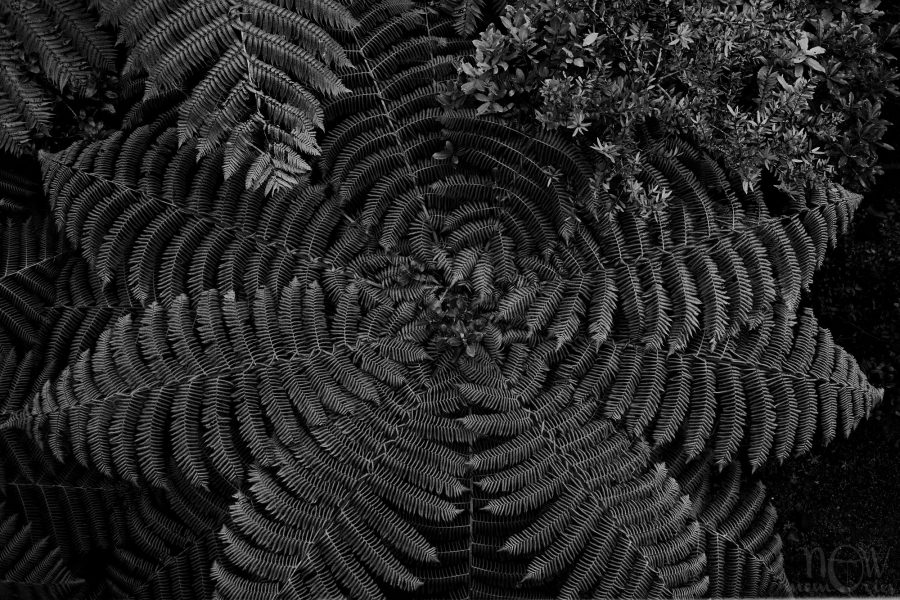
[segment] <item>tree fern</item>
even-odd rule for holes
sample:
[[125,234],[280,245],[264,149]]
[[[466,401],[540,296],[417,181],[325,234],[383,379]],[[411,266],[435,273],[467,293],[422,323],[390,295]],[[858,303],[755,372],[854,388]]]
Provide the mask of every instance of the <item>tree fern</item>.
[[[130,51],[126,68],[145,94],[110,136],[39,155],[49,216],[10,216],[0,231],[22,249],[3,255],[0,352],[2,493],[12,511],[9,547],[19,548],[15,531],[31,527],[44,555],[42,584],[81,585],[87,597],[519,597],[779,595],[787,591],[772,510],[753,472],[849,433],[882,397],[800,301],[823,257],[845,229],[860,198],[830,183],[791,200],[789,210],[773,216],[760,193],[745,193],[737,180],[689,142],[645,132],[639,169],[671,195],[664,220],[611,209],[613,193],[592,188],[593,164],[568,139],[437,102],[437,93],[472,45],[454,34],[461,21],[408,1],[218,2],[115,0],[96,4]],[[102,552],[103,582],[77,582],[78,555]]]

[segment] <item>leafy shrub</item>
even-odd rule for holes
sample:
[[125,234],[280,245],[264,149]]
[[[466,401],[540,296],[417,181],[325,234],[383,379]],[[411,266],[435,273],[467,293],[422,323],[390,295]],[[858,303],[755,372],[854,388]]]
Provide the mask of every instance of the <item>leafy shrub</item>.
[[876,153],[888,123],[880,117],[884,97],[898,94],[893,58],[883,47],[899,27],[882,24],[876,1],[866,0],[852,7],[837,2],[820,6],[805,0],[705,0],[673,1],[520,0],[507,6],[499,27],[489,24],[475,43],[475,57],[460,64],[460,80],[445,93],[444,102],[456,107],[468,98],[477,101],[479,114],[498,113],[512,117],[535,119],[548,129],[567,129],[599,156],[596,185],[621,191],[619,201],[636,201],[647,213],[666,200],[661,189],[641,183],[637,145],[640,125],[652,118],[678,133],[691,135],[702,147],[720,154],[741,176],[745,189],[756,186],[765,170],[779,179],[784,190],[800,191],[808,182],[828,176],[855,190],[865,189],[879,172]]

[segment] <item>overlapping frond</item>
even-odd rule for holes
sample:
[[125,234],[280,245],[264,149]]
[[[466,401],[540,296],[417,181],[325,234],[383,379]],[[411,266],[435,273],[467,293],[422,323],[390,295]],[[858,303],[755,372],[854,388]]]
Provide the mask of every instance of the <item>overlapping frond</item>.
[[43,200],[38,190],[23,188],[14,191],[19,201],[28,204],[17,204],[15,213],[0,220],[0,265],[0,374],[0,412],[20,410],[45,382],[55,377],[81,351],[92,347],[109,318],[129,308],[120,304],[114,290],[104,291],[96,276],[82,259],[56,231],[53,219],[34,211],[33,205]]
[[[208,574],[215,550],[215,533],[220,529],[227,505],[223,498],[231,490],[219,482],[211,493],[187,485],[184,480],[177,481],[164,493],[148,493],[125,482],[111,480],[71,464],[57,465],[44,459],[19,464],[18,474],[2,480],[3,495],[29,519],[33,539],[47,540],[61,561],[77,572],[92,573],[91,581],[78,586],[81,594],[69,593],[58,597],[128,597],[133,598],[186,597],[208,597],[211,593]],[[105,559],[99,564],[89,564],[101,557]],[[10,449],[0,442],[4,451]]]
[[[178,295],[216,288],[246,296],[265,285],[284,285],[309,269],[323,269],[328,239],[340,216],[334,212],[334,200],[327,198],[321,185],[290,189],[267,197],[262,190],[245,190],[241,179],[222,180],[223,153],[198,160],[194,143],[177,147],[175,127],[162,120],[155,126],[146,126],[61,154],[43,156],[45,181],[55,220],[71,245],[79,250],[102,284],[123,305],[146,305],[155,300],[170,305]],[[171,122],[175,115],[169,111],[166,118]],[[146,164],[156,165],[151,169],[141,169]]]
[[55,287],[54,279],[57,272],[57,259],[63,250],[59,247],[51,220],[38,216],[19,216],[0,218],[0,352],[12,348],[24,350],[39,342],[39,332],[47,317],[48,305],[52,304]]
[[116,56],[111,35],[96,27],[96,20],[85,1],[79,0],[12,0],[4,4],[3,13],[4,22],[0,23],[0,150],[16,156],[33,152],[33,135],[43,136],[48,133],[53,119],[51,90],[45,90],[26,69],[28,54],[34,55],[41,71],[58,91],[71,91],[77,95],[90,96],[95,93],[98,74],[115,71]]
[[[526,566],[515,564],[520,587],[562,598],[578,598],[590,594],[605,597],[657,597],[674,594],[704,594],[707,585],[700,527],[690,514],[690,504],[664,466],[651,462],[648,445],[617,432],[610,421],[590,421],[586,410],[564,409],[542,425],[543,432],[532,429],[527,435],[530,443],[523,447],[516,437],[472,456],[483,497],[476,503],[488,514],[484,517],[473,516],[476,534],[505,538],[499,552],[519,558]],[[490,556],[484,570],[501,571],[514,566]],[[493,593],[503,595],[503,588],[495,583]],[[518,453],[509,453],[517,445]]]
[[712,475],[713,458],[709,453],[693,462],[684,451],[672,447],[655,458],[665,460],[671,473],[691,499],[693,511],[703,529],[710,581],[709,597],[783,597],[791,595],[791,587],[786,577],[781,553],[782,542],[775,530],[777,515],[771,503],[767,501],[765,487],[758,481],[751,481],[744,477],[740,465],[735,463],[719,475]]
[[35,536],[30,523],[24,522],[17,514],[8,514],[5,503],[0,503],[0,575],[0,593],[10,598],[59,599],[68,598],[81,581],[73,576],[61,558],[59,549],[50,538]]
[[0,38],[0,152],[16,156],[29,153],[33,150],[32,133],[47,134],[53,118],[50,97],[41,87],[27,77],[24,66],[8,33],[4,29],[0,29],[0,34],[7,34]]
[[178,143],[195,145],[200,158],[225,150],[223,170],[226,179],[243,170],[247,189],[263,188],[267,194],[296,187],[308,178],[311,158],[319,154],[315,131],[322,128],[321,100],[334,97],[348,91],[335,70],[350,66],[344,47],[333,36],[358,24],[354,16],[345,6],[333,0],[314,0],[310,2],[277,2],[266,0],[182,0],[166,3],[118,2],[106,13],[120,25],[120,40],[131,47],[125,67],[126,75],[147,71],[145,99],[149,100],[173,90],[183,91],[188,99],[178,109]]

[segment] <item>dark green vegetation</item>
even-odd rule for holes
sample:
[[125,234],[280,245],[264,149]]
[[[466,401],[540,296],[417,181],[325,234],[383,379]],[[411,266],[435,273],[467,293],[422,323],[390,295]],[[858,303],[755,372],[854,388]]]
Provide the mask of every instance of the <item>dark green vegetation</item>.
[[[92,4],[4,3],[4,23],[37,50],[41,89],[62,88],[56,101],[13,91],[29,70],[19,63],[2,88],[24,119],[19,141],[42,148],[36,164],[4,168],[3,270],[0,279],[0,592],[12,598],[535,598],[783,595],[790,592],[774,510],[759,475],[850,434],[883,398],[805,304],[814,274],[849,226],[861,197],[828,180],[792,194],[777,190],[774,176],[747,186],[726,157],[675,135],[654,118],[633,126],[635,174],[664,200],[649,219],[638,203],[614,210],[632,189],[624,179],[598,183],[596,153],[524,116],[504,119],[479,113],[477,101],[446,105],[446,92],[475,50],[469,38],[501,7],[448,0],[435,8],[406,1],[101,0]],[[64,109],[67,88],[86,102],[117,100],[99,121],[75,111],[42,133],[34,104]],[[99,59],[113,35],[119,39],[118,80]],[[81,27],[98,17],[106,29]]]
[[785,0],[662,2],[647,0],[519,0],[508,7],[499,26],[489,25],[476,41],[477,53],[447,97],[449,103],[461,97],[476,100],[478,112],[535,120],[547,128],[571,132],[577,143],[594,152],[596,185],[607,187],[620,178],[620,206],[640,205],[646,215],[665,205],[665,195],[642,176],[636,156],[639,125],[652,116],[669,132],[690,136],[725,159],[748,187],[758,185],[764,174],[776,177],[781,187],[796,193],[827,176],[857,191],[866,188],[878,172],[877,153],[887,122],[880,117],[884,101],[897,93],[892,57],[882,51],[898,30],[873,1]]

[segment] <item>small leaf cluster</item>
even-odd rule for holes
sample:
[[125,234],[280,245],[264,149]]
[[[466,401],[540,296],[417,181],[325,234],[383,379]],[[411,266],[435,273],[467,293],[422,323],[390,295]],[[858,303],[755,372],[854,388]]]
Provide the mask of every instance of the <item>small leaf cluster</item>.
[[473,302],[461,284],[452,287],[439,297],[434,298],[429,305],[427,311],[429,326],[437,342],[437,351],[446,350],[457,356],[464,350],[468,357],[474,357],[478,347],[482,342],[487,321],[478,309],[478,302]]
[[458,80],[447,88],[441,100],[450,107],[475,102],[479,113],[535,120],[545,128],[566,130],[599,155],[596,183],[619,199],[620,206],[637,204],[645,214],[666,203],[642,179],[635,155],[641,127],[651,120],[669,131],[694,138],[704,149],[715,152],[742,177],[745,189],[755,188],[765,171],[775,176],[784,190],[800,191],[811,181],[827,177],[856,190],[865,190],[879,172],[876,153],[888,124],[880,115],[887,95],[897,95],[897,72],[886,46],[900,26],[885,23],[877,1],[817,3],[809,0],[519,0],[506,8],[499,25],[490,24],[474,42],[476,53],[460,63]]

